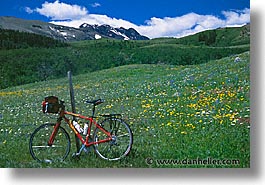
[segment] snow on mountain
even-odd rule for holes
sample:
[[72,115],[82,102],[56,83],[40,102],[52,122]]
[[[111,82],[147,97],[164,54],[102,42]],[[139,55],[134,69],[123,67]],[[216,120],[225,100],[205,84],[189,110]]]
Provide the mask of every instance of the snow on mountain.
[[96,34],[95,35],[95,39],[101,39],[102,37],[100,35]]
[[0,28],[3,29],[19,30],[20,31],[33,33],[51,37],[55,39],[67,41],[91,40],[95,39],[106,38],[124,40],[148,40],[149,38],[141,35],[135,30],[132,28],[127,29],[123,28],[114,28],[109,25],[91,25],[87,23],[83,23],[79,28],[75,28],[71,27],[57,25],[45,22],[34,20],[27,20],[14,17],[2,16],[0,19]]
[[114,29],[111,29],[110,31],[117,35],[119,35],[125,38],[123,39],[126,40],[130,40],[130,38],[126,36],[126,35],[121,33],[118,31]]
[[114,28],[109,25],[104,24],[102,25],[91,25],[86,23],[82,23],[84,24],[80,25],[79,29],[84,30],[82,31],[87,32],[91,31],[96,33],[104,38],[112,38],[122,40],[147,40],[150,38],[141,35],[135,30],[132,28],[127,29],[120,27],[122,28]]

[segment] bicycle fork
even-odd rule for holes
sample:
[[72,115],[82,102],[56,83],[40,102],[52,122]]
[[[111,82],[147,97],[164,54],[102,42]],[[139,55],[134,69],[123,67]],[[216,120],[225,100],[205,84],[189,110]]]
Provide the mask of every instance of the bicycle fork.
[[53,131],[48,141],[48,146],[52,146],[54,142],[55,138],[56,134],[57,135],[62,119],[62,117],[59,117],[57,120],[57,122],[54,127]]
[[54,129],[50,137],[48,142],[48,146],[52,146],[56,135],[57,135],[60,125],[60,121],[59,123],[57,122],[54,127]]

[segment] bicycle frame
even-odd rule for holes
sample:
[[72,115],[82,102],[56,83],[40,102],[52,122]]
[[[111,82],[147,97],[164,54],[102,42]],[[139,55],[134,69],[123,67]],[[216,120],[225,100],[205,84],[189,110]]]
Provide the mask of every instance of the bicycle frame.
[[[39,162],[49,163],[55,161],[64,161],[69,154],[71,147],[71,138],[67,132],[67,131],[61,124],[64,122],[69,125],[70,129],[72,129],[71,133],[75,133],[75,138],[77,142],[77,151],[72,154],[72,158],[77,158],[79,159],[82,152],[88,153],[93,150],[97,156],[105,160],[112,161],[116,161],[128,155],[131,150],[133,142],[133,134],[129,126],[122,118],[122,114],[99,114],[99,116],[95,116],[95,107],[105,101],[101,99],[91,100],[85,100],[85,103],[92,105],[92,114],[85,116],[72,112],[67,111],[63,101],[59,101],[57,97],[52,96],[48,96],[42,104],[43,113],[48,113],[57,114],[57,120],[53,123],[45,123],[36,128],[30,137],[29,144],[29,150],[32,157]],[[80,119],[85,125],[81,124],[80,126],[78,123]],[[102,118],[99,123],[98,118]]]
[[[81,148],[79,153],[86,147],[88,147],[92,145],[98,144],[111,141],[112,139],[112,137],[111,133],[107,131],[96,122],[93,118],[93,116],[91,117],[87,117],[80,114],[78,114],[70,112],[63,110],[60,111],[60,116],[57,120],[57,122],[52,133],[48,142],[48,146],[52,146],[60,125],[63,119],[69,126],[82,143],[83,144]],[[88,132],[87,132],[85,140],[82,136],[75,128],[70,119],[66,118],[65,114],[66,115],[68,115],[80,118],[81,119],[83,119],[89,122]],[[106,139],[104,139],[94,142],[96,141],[89,141],[89,137],[90,139],[92,125],[94,125],[99,129],[105,134],[106,134]]]

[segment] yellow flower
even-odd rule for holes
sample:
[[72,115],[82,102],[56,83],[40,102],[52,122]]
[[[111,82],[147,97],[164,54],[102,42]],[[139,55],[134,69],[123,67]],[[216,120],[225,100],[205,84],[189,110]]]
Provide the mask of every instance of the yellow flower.
[[150,108],[151,106],[151,104],[146,104],[141,106],[143,107],[141,108]]
[[114,106],[111,104],[109,105],[107,105],[106,108],[112,108]]
[[172,124],[173,123],[169,122],[168,121],[167,126],[171,126]]

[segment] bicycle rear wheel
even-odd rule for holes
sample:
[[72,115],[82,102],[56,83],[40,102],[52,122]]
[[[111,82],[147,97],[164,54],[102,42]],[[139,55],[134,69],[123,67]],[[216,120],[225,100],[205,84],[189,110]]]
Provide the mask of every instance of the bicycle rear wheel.
[[[94,147],[96,154],[103,159],[108,160],[118,160],[129,154],[130,151],[132,147],[133,140],[133,136],[130,128],[127,123],[126,123],[122,120],[118,118],[112,117],[105,119],[101,124],[102,127],[106,130],[112,134],[112,139],[111,141],[98,144],[95,144]],[[106,134],[103,131],[98,128],[96,128],[93,135],[93,141],[96,142],[107,138]]]
[[68,155],[70,151],[70,139],[69,135],[64,128],[60,126],[56,135],[53,143],[52,146],[49,146],[48,143],[50,137],[54,129],[55,124],[53,124],[47,123],[42,125],[35,130],[30,137],[29,148],[31,156],[36,160],[40,162],[44,162],[48,163],[55,162],[60,162],[64,160]]

